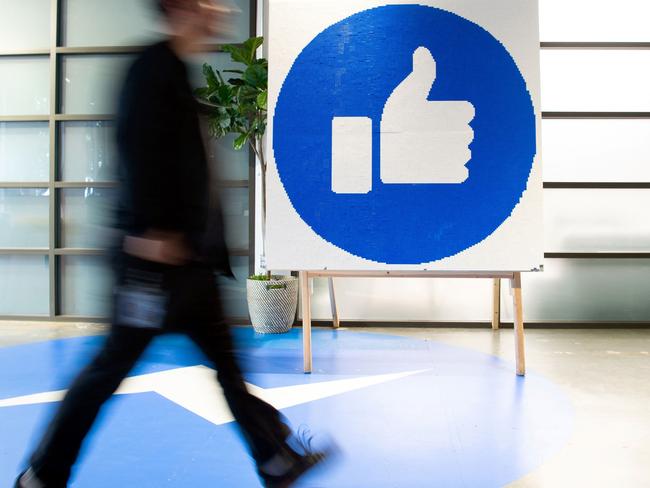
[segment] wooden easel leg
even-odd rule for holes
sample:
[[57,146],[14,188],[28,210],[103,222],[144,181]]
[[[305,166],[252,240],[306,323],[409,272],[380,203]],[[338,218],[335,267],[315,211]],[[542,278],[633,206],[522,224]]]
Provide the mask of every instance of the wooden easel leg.
[[312,357],[311,334],[311,292],[309,284],[309,275],[307,271],[300,271],[300,279],[302,302],[302,316],[303,326],[302,330],[303,336],[303,349],[304,373],[312,373]]
[[518,272],[513,275],[511,281],[513,300],[514,326],[515,347],[516,357],[516,370],[518,376],[525,376],[525,344],[524,335],[523,312],[521,281],[521,273]]
[[329,293],[332,315],[333,328],[339,328],[340,325],[338,309],[335,294],[333,279],[334,278],[330,277],[328,279]]
[[501,289],[501,278],[493,278],[493,298],[492,329],[497,331],[500,327],[500,311]]

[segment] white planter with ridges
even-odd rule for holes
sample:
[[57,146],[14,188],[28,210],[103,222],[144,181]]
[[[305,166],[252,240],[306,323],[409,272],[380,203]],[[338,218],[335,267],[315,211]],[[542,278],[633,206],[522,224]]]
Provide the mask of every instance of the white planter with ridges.
[[247,279],[247,298],[250,317],[255,331],[259,333],[284,333],[290,330],[294,321],[298,300],[298,278],[291,276],[273,276],[271,280],[266,281]]

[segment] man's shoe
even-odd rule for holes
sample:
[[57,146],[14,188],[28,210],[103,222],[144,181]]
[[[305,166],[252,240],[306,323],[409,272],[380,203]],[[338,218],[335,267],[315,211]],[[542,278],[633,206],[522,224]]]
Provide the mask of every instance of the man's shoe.
[[332,442],[324,448],[316,450],[311,447],[312,437],[305,429],[289,442],[294,445],[287,446],[287,450],[276,456],[276,464],[283,465],[284,469],[283,468],[280,474],[265,472],[263,465],[258,471],[259,475],[263,482],[265,488],[290,488],[294,483],[311,469],[327,460],[331,459],[337,450]]
[[31,467],[30,467],[18,476],[15,482],[14,488],[45,488],[45,484],[40,481],[36,476]]
[[329,456],[327,452],[321,451],[306,455],[298,456],[295,460],[291,467],[285,474],[277,476],[268,475],[260,470],[260,475],[264,483],[264,488],[289,488],[296,481],[311,469],[322,462],[326,460]]

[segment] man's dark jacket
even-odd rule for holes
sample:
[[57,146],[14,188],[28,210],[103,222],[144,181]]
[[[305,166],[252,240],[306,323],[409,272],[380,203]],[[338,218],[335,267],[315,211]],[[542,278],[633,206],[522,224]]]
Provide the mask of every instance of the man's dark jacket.
[[137,235],[149,229],[181,232],[186,236],[197,260],[229,274],[228,255],[224,240],[224,227],[216,195],[211,195],[211,180],[198,117],[198,106],[193,96],[185,64],[179,59],[167,42],[161,42],[146,49],[129,69],[119,101],[117,124],[117,140],[120,157],[119,174],[120,188],[117,206],[117,225],[126,233]]

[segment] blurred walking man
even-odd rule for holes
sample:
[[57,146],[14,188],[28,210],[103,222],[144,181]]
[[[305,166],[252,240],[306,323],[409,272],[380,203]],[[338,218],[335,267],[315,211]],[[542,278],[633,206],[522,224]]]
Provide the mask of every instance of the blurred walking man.
[[219,24],[227,21],[225,9],[218,2],[193,0],[159,0],[157,4],[167,23],[170,38],[145,50],[130,68],[120,99],[117,126],[118,147],[120,152],[120,195],[118,199],[117,223],[124,235],[115,259],[116,285],[113,325],[103,348],[73,383],[30,461],[30,466],[16,481],[16,488],[62,488],[66,486],[83,441],[103,404],[109,399],[154,337],[167,332],[185,332],[215,365],[228,404],[248,444],[264,487],[289,487],[301,475],[326,457],[326,452],[314,452],[292,434],[277,410],[248,392],[235,359],[230,331],[224,323],[214,275],[216,271],[229,273],[221,216],[210,194],[208,172],[197,112],[183,58],[196,51],[215,34]]

